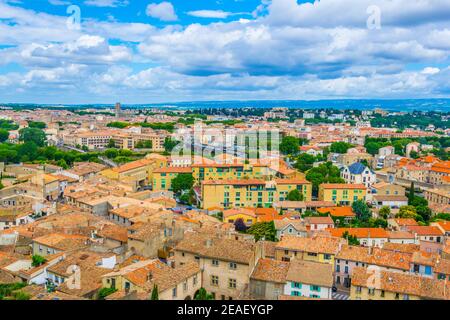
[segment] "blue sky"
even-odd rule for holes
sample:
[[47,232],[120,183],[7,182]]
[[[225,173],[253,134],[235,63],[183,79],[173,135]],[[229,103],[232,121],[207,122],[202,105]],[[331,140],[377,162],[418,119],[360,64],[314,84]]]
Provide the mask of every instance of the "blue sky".
[[[275,0],[148,0],[0,0],[0,102],[68,103],[111,103],[118,100],[127,103],[145,103],[202,100],[374,98],[425,98],[450,96],[450,0],[325,0],[317,1]],[[68,7],[77,5],[80,13],[79,25],[69,19]]]

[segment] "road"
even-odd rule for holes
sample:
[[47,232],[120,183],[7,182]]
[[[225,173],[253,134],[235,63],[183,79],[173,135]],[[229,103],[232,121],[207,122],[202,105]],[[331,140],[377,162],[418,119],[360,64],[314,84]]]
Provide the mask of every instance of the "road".
[[332,295],[332,299],[335,300],[348,300],[350,299],[350,295],[349,297],[348,292],[339,291],[337,292],[333,292]]

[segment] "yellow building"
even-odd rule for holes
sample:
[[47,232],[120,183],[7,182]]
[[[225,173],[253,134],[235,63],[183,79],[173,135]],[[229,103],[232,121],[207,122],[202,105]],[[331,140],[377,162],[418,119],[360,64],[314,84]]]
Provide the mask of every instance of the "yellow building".
[[261,179],[244,179],[240,180],[216,180],[204,181],[202,184],[202,207],[205,209],[219,208],[246,207],[254,208],[259,207],[263,207],[267,208],[272,207],[273,202],[284,201],[290,191],[297,189],[303,194],[305,201],[311,201],[311,183],[305,180],[299,179],[277,179],[269,181],[265,181]]
[[202,181],[219,180],[257,179],[270,180],[275,178],[286,179],[303,179],[305,175],[295,170],[288,168],[286,164],[282,161],[279,161],[278,165],[271,163],[232,163],[234,164],[226,163],[205,163],[192,165],[192,173],[195,180],[196,184],[201,184]]
[[149,185],[153,180],[153,172],[159,168],[166,167],[168,162],[167,158],[163,156],[156,154],[150,154],[146,156],[146,158],[128,163],[118,167],[101,171],[100,174],[110,179],[116,180],[126,184],[127,183],[131,185],[134,190],[142,186]]
[[429,300],[450,300],[450,284],[446,281],[439,280],[412,274],[389,271],[369,269],[361,267],[355,267],[353,270],[350,294],[350,300],[418,300],[422,299]]
[[191,167],[165,167],[157,169],[153,172],[153,191],[171,190],[172,180],[180,174],[191,174],[192,170]]
[[362,184],[321,184],[319,187],[319,201],[331,201],[338,205],[351,205],[354,201],[361,200],[365,200],[367,192],[367,188]]

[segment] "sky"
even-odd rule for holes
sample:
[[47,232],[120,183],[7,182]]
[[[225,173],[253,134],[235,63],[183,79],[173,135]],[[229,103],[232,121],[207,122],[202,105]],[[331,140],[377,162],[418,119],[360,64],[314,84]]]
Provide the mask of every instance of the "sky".
[[380,98],[385,99],[450,98],[450,0],[323,0],[319,1],[269,0],[0,0],[0,103],[84,104],[89,103],[152,103],[186,101],[231,100],[298,100]]

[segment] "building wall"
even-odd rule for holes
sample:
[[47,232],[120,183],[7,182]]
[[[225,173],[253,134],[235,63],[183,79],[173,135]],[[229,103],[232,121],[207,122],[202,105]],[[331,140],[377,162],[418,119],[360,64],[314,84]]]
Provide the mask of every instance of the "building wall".
[[296,283],[288,281],[284,287],[284,294],[291,296],[298,296],[314,298],[327,299],[331,299],[332,295],[332,291],[331,288],[321,286],[317,286],[303,283]]
[[283,201],[286,199],[289,192],[297,188],[303,193],[305,201],[311,201],[311,184],[301,184],[297,185],[291,184],[278,184],[272,188],[268,188],[264,185],[241,185],[237,186],[231,185],[214,185],[204,184],[202,187],[203,208],[206,209],[216,207],[222,208],[241,207],[271,207],[274,202]]
[[351,205],[354,201],[359,200],[365,200],[367,191],[364,189],[325,189],[319,186],[319,201],[331,201],[336,204],[347,205]]
[[263,300],[278,300],[280,295],[284,292],[284,284],[265,281],[256,280],[254,279],[250,279],[250,296],[252,299]]
[[[203,257],[199,257],[196,260],[196,255],[191,253],[185,252],[175,251],[174,259],[175,259],[177,265],[182,263],[186,263],[192,261],[199,263],[200,269],[203,270],[202,277],[202,285],[206,290],[208,292],[214,295],[216,300],[224,299],[228,300],[231,296],[232,299],[237,299],[242,292],[248,289],[249,283],[249,278],[254,266],[253,264],[249,265],[240,263],[236,263],[236,269],[231,269],[229,265],[230,261],[218,260],[218,266],[212,264],[214,259]],[[230,288],[229,283],[230,278],[236,280],[236,288]],[[218,277],[218,283],[217,285],[212,282],[212,276]]]
[[350,299],[353,300],[418,300],[421,298],[416,296],[410,295],[405,295],[393,292],[378,290],[380,289],[374,289],[373,295],[369,293],[369,288],[365,287],[360,287],[352,285],[350,292]]

